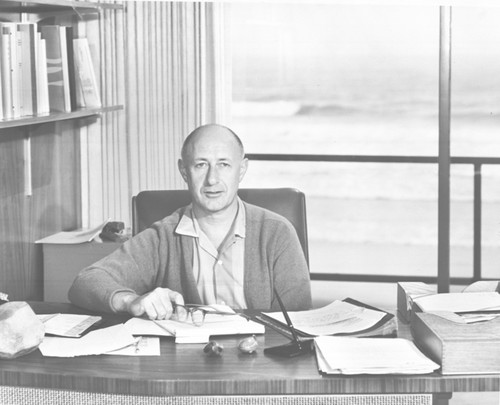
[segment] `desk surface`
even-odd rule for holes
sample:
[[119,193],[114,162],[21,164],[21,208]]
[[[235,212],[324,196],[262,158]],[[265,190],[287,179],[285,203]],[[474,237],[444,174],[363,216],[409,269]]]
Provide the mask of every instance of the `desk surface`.
[[[500,375],[476,375],[442,376],[438,373],[406,376],[396,375],[372,376],[323,376],[318,371],[314,353],[290,359],[271,357],[263,354],[262,348],[286,343],[287,339],[269,329],[265,335],[258,336],[259,351],[251,355],[240,354],[236,346],[241,337],[222,337],[215,339],[224,345],[222,357],[208,357],[203,352],[203,345],[197,344],[176,345],[171,338],[161,338],[161,356],[149,357],[114,356],[90,356],[71,358],[57,358],[43,357],[38,350],[17,359],[0,361],[0,385],[74,390],[88,392],[159,396],[170,395],[220,395],[323,394],[388,394],[411,393],[443,393],[473,391],[500,391]],[[30,303],[37,313],[82,312],[68,304]],[[400,336],[408,337],[408,326],[400,323]]]

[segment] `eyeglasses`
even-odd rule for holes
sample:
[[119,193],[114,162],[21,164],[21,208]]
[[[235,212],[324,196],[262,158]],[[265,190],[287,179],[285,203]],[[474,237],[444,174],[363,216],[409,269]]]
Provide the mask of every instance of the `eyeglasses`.
[[204,322],[207,311],[199,307],[191,305],[182,305],[173,303],[173,314],[171,319],[181,322],[187,322],[190,317],[192,322],[196,326],[202,326]]
[[[173,307],[173,313],[171,319],[181,322],[187,322],[190,317],[192,322],[196,326],[202,326],[205,321],[205,317],[207,313],[221,315],[235,315],[235,312],[228,312],[220,311],[211,307],[208,305],[204,305],[190,304],[184,305],[172,303]],[[211,309],[204,309],[209,308]]]

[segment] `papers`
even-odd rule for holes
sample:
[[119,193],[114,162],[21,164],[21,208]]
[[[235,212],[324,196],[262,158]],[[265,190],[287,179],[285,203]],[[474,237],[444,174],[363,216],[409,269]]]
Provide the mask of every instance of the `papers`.
[[480,313],[472,313],[458,314],[453,312],[445,311],[431,311],[432,314],[456,323],[461,324],[469,324],[481,322],[486,322],[496,318],[500,316],[500,314]]
[[65,244],[78,244],[92,241],[96,236],[100,234],[105,225],[109,222],[110,218],[98,226],[93,228],[89,229],[74,231],[65,231],[57,233],[35,241],[35,243]]
[[[385,317],[387,313],[359,306],[343,301],[335,301],[330,304],[322,308],[305,311],[293,311],[288,313],[294,328],[298,331],[311,336],[318,336],[351,333],[358,332],[373,327]],[[264,313],[264,315],[285,324],[284,315],[280,312],[274,312],[272,313]]]
[[324,336],[315,338],[316,353],[319,371],[328,374],[426,374],[438,369],[439,365],[423,355],[411,341],[398,338],[393,339],[365,338]]
[[59,314],[37,315],[40,320],[45,324],[45,333],[48,334],[67,337],[80,337],[83,332],[93,325],[101,321],[101,316],[95,316],[71,314],[65,314],[57,313]]
[[43,340],[39,347],[40,351],[44,356],[59,357],[71,357],[89,355],[95,355],[102,354],[120,349],[134,344],[136,340],[128,331],[123,324],[113,326],[89,332],[87,335],[77,339],[72,338],[54,337],[46,336]]
[[496,292],[474,292],[470,293],[443,293],[425,296],[414,299],[414,301],[423,312],[436,312],[443,311],[456,312],[470,312],[485,311],[500,310],[500,295]]
[[207,313],[203,326],[196,326],[189,322],[181,322],[170,320],[157,320],[153,321],[140,318],[132,318],[125,323],[125,325],[130,333],[137,335],[174,336],[176,343],[208,343],[210,336],[223,335],[250,334],[263,334],[266,328],[262,325],[238,315],[225,315],[213,314]]
[[136,338],[136,340],[133,344],[123,348],[105,353],[107,355],[114,355],[137,356],[160,356],[160,342],[159,337],[151,337],[141,336]]

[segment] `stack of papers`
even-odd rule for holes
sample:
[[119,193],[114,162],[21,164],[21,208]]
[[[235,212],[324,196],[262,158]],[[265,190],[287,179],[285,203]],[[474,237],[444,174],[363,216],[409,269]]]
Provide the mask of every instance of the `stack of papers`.
[[127,331],[123,324],[119,324],[114,326],[93,331],[78,339],[71,338],[55,337],[45,336],[39,347],[40,351],[44,356],[59,357],[71,357],[87,355],[97,355],[120,349],[136,343],[136,339]]
[[58,244],[78,244],[88,242],[90,242],[101,233],[104,227],[109,221],[109,219],[100,224],[94,228],[88,229],[79,230],[71,231],[63,231],[46,237],[35,241],[35,243]]
[[428,312],[445,311],[458,313],[463,312],[494,311],[500,311],[500,294],[496,292],[472,292],[468,293],[442,293],[415,298],[414,301],[423,312]]
[[44,324],[46,334],[68,337],[79,337],[90,327],[101,321],[101,316],[95,316],[72,314],[65,314],[57,313],[53,314],[38,315],[38,317]]
[[342,337],[322,336],[314,339],[319,372],[330,374],[426,374],[437,370],[440,366],[423,355],[410,340],[398,338],[391,339]]

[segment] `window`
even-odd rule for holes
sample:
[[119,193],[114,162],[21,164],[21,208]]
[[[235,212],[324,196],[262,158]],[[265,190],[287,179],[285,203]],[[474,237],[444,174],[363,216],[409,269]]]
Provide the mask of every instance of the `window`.
[[[248,153],[309,154],[392,156],[438,156],[439,42],[439,6],[356,5],[313,3],[232,3],[230,9],[232,57],[232,126],[242,138]],[[293,162],[252,161],[243,187],[298,187],[307,194],[311,272],[437,276],[437,214],[438,168],[436,164],[421,163]],[[493,137],[498,126],[499,94],[500,72],[500,41],[497,35],[500,8],[490,15],[488,10],[453,7],[452,155],[500,155],[500,137]],[[452,277],[472,277],[472,190],[473,170],[472,165],[453,165],[451,183],[452,200],[451,259]],[[498,188],[487,185],[498,180],[495,168],[485,166],[483,188],[488,187],[483,218],[485,243],[495,247],[500,232],[485,217],[498,199]],[[478,132],[487,142],[471,151]],[[470,27],[481,26],[474,35],[469,35]],[[477,85],[471,79],[482,75]],[[491,252],[485,247],[485,259]],[[480,127],[476,118],[481,115]],[[489,69],[480,69],[486,63]],[[486,146],[491,140],[493,148]]]

